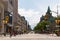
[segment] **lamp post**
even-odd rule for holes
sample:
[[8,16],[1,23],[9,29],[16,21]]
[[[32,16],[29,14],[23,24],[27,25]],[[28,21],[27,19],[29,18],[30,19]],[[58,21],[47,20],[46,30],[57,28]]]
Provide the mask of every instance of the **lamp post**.
[[6,28],[8,21],[9,17],[7,15],[4,20],[3,18],[2,21],[4,24],[4,36],[6,36]]
[[4,27],[4,36],[6,36],[6,26],[8,21],[4,20],[3,19]]

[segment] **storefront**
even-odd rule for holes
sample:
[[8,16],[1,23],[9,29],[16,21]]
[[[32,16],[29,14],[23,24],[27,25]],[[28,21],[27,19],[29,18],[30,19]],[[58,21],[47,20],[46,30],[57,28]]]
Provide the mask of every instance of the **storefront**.
[[13,29],[13,25],[8,23],[7,26],[8,24],[6,31],[8,33],[10,33]]

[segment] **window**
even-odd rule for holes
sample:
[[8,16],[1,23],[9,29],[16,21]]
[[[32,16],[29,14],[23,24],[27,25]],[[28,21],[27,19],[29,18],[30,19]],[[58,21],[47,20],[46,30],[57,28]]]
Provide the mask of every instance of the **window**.
[[9,0],[10,4],[13,5],[12,2],[12,0]]

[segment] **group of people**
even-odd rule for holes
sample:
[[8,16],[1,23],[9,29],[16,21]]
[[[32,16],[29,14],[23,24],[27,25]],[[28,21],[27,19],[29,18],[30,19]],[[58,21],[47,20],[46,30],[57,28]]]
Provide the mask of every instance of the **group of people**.
[[[9,34],[11,38],[12,35],[16,36],[16,31],[10,31]],[[6,33],[4,33],[4,36],[6,36]]]

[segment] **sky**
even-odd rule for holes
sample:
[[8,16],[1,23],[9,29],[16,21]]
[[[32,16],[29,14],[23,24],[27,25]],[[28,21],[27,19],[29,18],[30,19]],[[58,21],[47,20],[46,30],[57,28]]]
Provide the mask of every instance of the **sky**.
[[[25,16],[26,20],[28,21],[31,26],[32,29],[35,27],[40,20],[40,18],[43,14],[44,16],[47,10],[48,6],[50,6],[50,9],[53,11],[57,12],[57,4],[58,6],[58,12],[60,13],[60,0],[18,0],[18,12],[21,16]],[[56,13],[52,12],[52,15],[55,16],[56,16]],[[60,14],[59,14],[59,15],[60,15]]]

